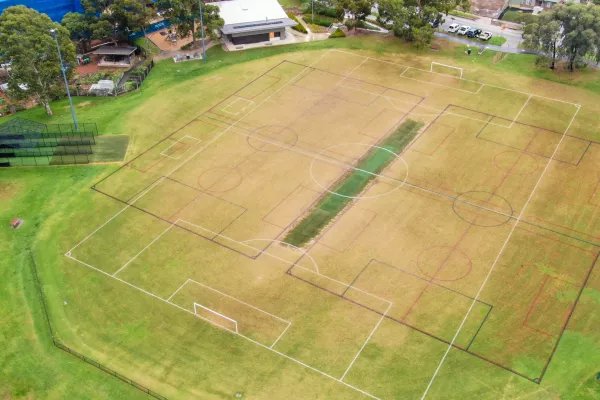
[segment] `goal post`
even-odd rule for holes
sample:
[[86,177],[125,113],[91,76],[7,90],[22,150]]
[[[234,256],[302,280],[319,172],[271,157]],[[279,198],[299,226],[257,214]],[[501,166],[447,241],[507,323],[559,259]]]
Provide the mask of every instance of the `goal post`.
[[[431,61],[430,72],[435,73],[453,76],[456,76],[446,72],[439,72],[439,70],[445,71],[443,70],[448,69],[455,71],[458,75],[459,79],[463,79],[463,68],[436,62],[432,62]],[[438,67],[436,72],[434,69],[436,65]]]
[[210,323],[217,326],[232,332],[238,335],[238,325],[237,321],[200,304],[194,302],[194,314],[198,317],[205,320]]

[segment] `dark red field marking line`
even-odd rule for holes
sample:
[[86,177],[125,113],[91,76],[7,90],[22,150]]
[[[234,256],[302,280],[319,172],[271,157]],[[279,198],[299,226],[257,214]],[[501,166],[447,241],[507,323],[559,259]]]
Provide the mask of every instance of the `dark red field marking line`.
[[[521,218],[520,223],[544,230],[583,243],[597,247],[600,247],[600,244],[590,242],[583,240],[580,238],[568,235],[562,232],[556,231],[543,226],[532,223]],[[417,188],[404,187],[400,189],[408,190],[412,193],[440,203],[442,204],[446,204],[443,199],[439,199],[433,193],[429,195],[427,193],[423,193]],[[492,216],[481,214],[472,210],[465,208],[460,208],[461,210],[466,212],[471,213],[477,216],[483,216],[489,219],[493,219]],[[551,238],[521,227],[517,227],[516,229],[524,230],[524,231],[536,234],[561,243],[568,244],[568,243]],[[435,185],[431,184],[433,187],[437,187]],[[420,180],[413,177],[410,178]],[[495,221],[501,222],[496,219]],[[448,198],[447,201],[451,201]],[[437,186],[438,188],[442,187]],[[581,248],[579,249],[586,250]]]
[[373,214],[372,218],[359,231],[346,246],[342,249],[338,249],[332,246],[326,244],[321,241],[323,238],[322,236],[317,239],[317,240],[320,244],[342,253],[347,250],[362,233],[369,227],[372,222],[378,215],[378,214],[370,210],[360,208],[363,210]]
[[588,203],[594,206],[599,207],[600,207],[600,204],[595,204],[597,203],[592,202],[592,200],[596,193],[600,194],[600,190],[599,192],[600,186],[600,179],[599,179],[597,184],[589,199],[588,198]]
[[269,78],[276,79],[276,81],[269,85],[264,89],[259,92],[253,96],[249,98],[247,98],[240,96],[236,96],[245,100],[252,101],[258,96],[263,93],[269,89],[273,86],[281,81],[281,78],[279,78],[267,75],[268,76],[263,76]]
[[[547,159],[551,159],[551,158],[546,155],[533,152],[526,151],[530,144],[524,149],[482,137],[479,136],[483,132],[483,128],[475,137],[478,139],[486,141],[517,150],[526,152],[527,154],[534,155]],[[600,144],[600,143],[567,134],[564,134],[564,136],[573,138],[584,142],[588,142],[588,145],[576,163],[570,162],[556,158],[552,158],[552,160],[563,163],[575,166],[578,166],[581,161],[584,157],[592,143]],[[526,126],[538,129],[533,137],[537,137],[540,131],[545,131],[563,136],[563,134],[555,131],[537,126],[515,121],[511,121],[515,124]],[[496,118],[510,122],[508,119],[483,112],[473,110],[457,105],[452,105],[455,107],[478,113],[485,115],[492,116],[492,119]]]
[[440,265],[433,276],[428,280],[427,284],[408,309],[401,319],[404,322],[414,308],[430,285],[433,280],[435,280],[437,276],[441,270],[445,265],[452,255],[458,248],[458,246],[472,228],[473,224],[469,224],[467,228],[462,234],[458,240],[451,249],[447,256]]
[[[152,169],[160,163],[161,163],[168,160],[168,157],[163,155],[164,154],[159,154],[160,157],[159,160],[154,163],[149,167],[143,170],[138,168],[134,167],[132,163],[125,164],[130,168],[140,172],[144,174]],[[175,146],[179,145],[180,146],[175,148],[177,149],[182,148],[180,147],[184,145],[182,144],[177,141],[176,142],[173,146]],[[175,139],[169,138],[166,139],[174,140]]]
[[[308,151],[316,155],[319,153],[310,148],[315,146],[314,144],[306,141],[303,141],[298,137],[295,147]],[[251,128],[244,128],[240,126],[236,127],[249,133],[240,135],[249,135],[256,130],[264,127],[265,126],[256,127],[248,123],[243,123]],[[328,153],[338,155],[344,158],[351,158],[344,154],[333,150],[328,150]],[[228,122],[219,120],[219,119],[207,115],[202,117],[209,118],[222,123],[223,124],[232,125]],[[289,127],[289,125],[294,125],[291,123],[286,126],[281,127],[287,128],[297,133],[294,129]],[[304,147],[297,145],[299,144],[304,145]],[[297,118],[298,119],[302,117],[302,115]],[[352,159],[353,162],[357,160]],[[266,145],[270,143],[265,143]],[[341,161],[336,159],[335,159],[337,161]],[[345,160],[341,162],[346,162]],[[214,124],[212,125],[219,126]]]
[[[438,149],[442,147],[450,136],[454,133],[455,129],[454,127],[451,127],[447,125],[439,123],[437,123],[437,125],[444,126],[450,128],[451,128],[451,130],[444,138],[441,143],[440,142],[432,152],[428,153],[415,149],[410,148],[412,149],[411,150],[428,156],[432,156],[436,153]],[[433,125],[434,124],[430,124],[425,130],[429,130]]]
[[584,279],[577,296],[571,308],[567,314],[560,333],[558,337],[552,350],[551,354],[543,368],[542,372],[537,380],[541,382],[557,349],[559,344],[578,303],[590,277],[593,271],[595,264],[597,263],[600,251],[592,262],[587,274]]
[[[497,157],[502,154],[509,153],[517,153],[517,151],[510,150],[506,150],[496,154],[493,161],[497,169],[501,170],[505,170],[505,169],[499,166],[496,160]],[[535,167],[532,171],[524,173],[516,173],[514,174],[522,176],[526,175],[529,175],[539,170],[539,162],[537,158],[532,156],[533,160],[537,163]],[[519,189],[522,189],[522,185],[523,184],[519,185]],[[530,154],[526,153],[524,153],[528,155]]]
[[531,327],[527,324],[527,320],[529,319],[530,315],[535,307],[544,288],[550,277],[550,276],[546,274],[541,286],[536,296],[531,304],[525,317],[523,321],[522,326],[527,328],[532,329],[550,337],[554,337],[554,335],[552,335],[544,331]]
[[[556,226],[562,229],[563,229],[579,234],[589,237],[593,239],[600,239],[600,236],[594,236],[590,234],[580,231],[558,224],[548,221],[542,219],[534,216],[529,215],[525,217],[531,218],[550,225]],[[600,244],[593,244],[596,246],[600,246]],[[544,229],[546,229],[540,226],[539,226],[540,228]],[[594,243],[589,243],[592,244]]]
[[531,378],[526,375],[488,358],[484,356],[469,350],[435,335],[422,329],[416,327],[401,320],[395,318],[369,307],[320,286],[296,275],[291,272],[293,266],[285,273],[288,275],[303,282],[323,291],[371,312],[375,313],[383,317],[429,337],[473,356],[505,370],[506,371],[523,378],[531,382],[538,384],[537,378]]
[[334,75],[338,76],[354,81],[368,84],[369,85],[380,87],[385,89],[383,93],[387,90],[392,90],[397,92],[402,93],[415,97],[420,98],[420,99],[416,104],[420,103],[427,97],[416,95],[416,94],[397,89],[382,85],[367,81],[356,78],[351,77],[341,74],[321,69],[314,67],[310,67],[303,64],[298,63],[290,61],[287,61],[288,63],[300,66],[305,68],[309,68],[313,70],[323,72]]
[[477,329],[471,340],[467,346],[465,350],[468,351],[474,342],[480,331],[487,320],[493,308],[493,306],[489,305],[489,307],[488,311],[480,324]]
[[[193,118],[171,133],[151,146],[134,158],[100,180],[94,183],[91,187],[93,190],[95,186],[108,179],[122,169],[126,167],[137,159],[141,157],[159,145],[166,140],[170,138],[188,126],[192,124],[198,120],[201,116],[212,109],[216,107],[220,104],[233,96],[237,93],[269,73],[286,62],[285,60],[282,61],[266,71],[253,80],[248,83],[237,90],[229,96],[217,103],[212,107],[208,110]],[[123,202],[121,199],[117,199],[121,202]],[[116,199],[114,196],[111,198]],[[104,194],[106,193],[98,191]]]
[[[317,198],[321,195],[321,192],[308,188],[302,184],[300,184],[297,186],[266,213],[261,219],[262,220],[273,225],[278,227],[282,229],[285,229],[285,227],[282,227],[275,224],[266,220],[266,219],[271,213],[288,199],[295,192],[300,188],[306,189],[318,194],[319,195]],[[303,213],[307,210],[303,209],[302,213]],[[313,202],[310,203],[313,204]]]

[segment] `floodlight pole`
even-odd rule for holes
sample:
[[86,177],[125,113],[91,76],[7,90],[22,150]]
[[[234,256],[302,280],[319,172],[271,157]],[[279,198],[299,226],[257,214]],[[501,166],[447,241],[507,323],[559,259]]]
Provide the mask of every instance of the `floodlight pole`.
[[60,65],[65,85],[69,102],[73,120],[76,131],[79,131],[76,117],[74,108],[71,97],[67,79],[66,74],[66,69],[63,64],[62,56],[57,36],[55,29],[51,29],[50,32],[53,38],[56,42],[57,49],[59,57]]
[[201,36],[202,40],[203,56],[203,61],[206,62],[206,50],[205,45],[204,30],[203,19],[202,4],[202,0],[198,0],[199,7],[200,21]]

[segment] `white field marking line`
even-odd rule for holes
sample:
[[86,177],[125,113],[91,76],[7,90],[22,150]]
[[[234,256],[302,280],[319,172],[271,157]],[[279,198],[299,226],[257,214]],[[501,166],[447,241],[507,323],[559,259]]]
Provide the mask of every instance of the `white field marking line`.
[[288,324],[292,324],[290,322],[282,318],[263,310],[243,301],[236,298],[232,296],[206,285],[192,279],[189,279],[185,282],[191,282],[198,285],[210,290],[219,294],[235,301],[248,307],[256,310],[262,313],[279,320]]
[[[231,331],[227,330],[230,333],[243,338],[259,346],[283,357],[304,367],[324,376],[340,383],[347,387],[348,387],[369,397],[378,400],[382,400],[377,397],[359,388],[342,381],[334,377],[303,362],[265,345],[252,339],[240,334],[236,334]],[[197,318],[202,318],[196,315],[191,311],[156,295],[132,284],[118,277],[115,277],[89,264],[75,258],[70,255],[65,255],[69,258],[96,271],[125,284],[145,294],[155,298],[179,309]]]
[[400,75],[402,78],[404,75],[404,73],[411,67],[406,67]]
[[532,96],[531,94],[527,99],[526,101],[521,108],[513,120],[510,125],[509,128],[513,128],[512,127],[514,123],[518,118],[527,105],[530,100]]
[[113,276],[115,276],[120,272],[132,262],[141,254],[166,233],[175,225],[171,224],[161,233],[148,244],[133,257],[114,273]]
[[157,185],[167,178],[194,157],[217,140],[236,125],[240,121],[281,90],[290,84],[295,79],[310,68],[314,64],[331,52],[331,50],[329,50],[312,63],[289,80],[289,81],[263,100],[251,110],[241,117],[222,132],[208,142],[201,148],[183,161],[166,175],[162,177],[141,193],[122,209],[84,238],[65,254],[66,256],[70,256],[71,252],[92,236],[107,224],[127,209]]
[[[318,158],[322,161],[349,169],[351,169],[373,175],[384,181],[389,180],[396,184],[406,186],[432,194],[449,200],[456,201],[463,204],[469,205],[482,210],[488,211],[495,214],[504,216],[508,218],[515,219],[513,215],[508,214],[479,205],[454,197],[440,193],[412,184],[408,182],[404,182],[394,178],[364,170],[338,160],[327,158],[306,150],[300,150],[295,146],[290,148],[280,143],[267,140],[256,136],[252,136],[243,132],[233,131],[233,133],[243,136],[250,137],[257,140],[283,148],[314,159]],[[198,226],[198,228],[204,229],[214,234],[215,233],[202,227]],[[261,250],[252,248],[256,250]]]
[[[222,328],[230,331],[236,334],[239,334],[237,321],[222,314],[214,310],[195,302],[193,304],[194,310],[194,314],[198,317],[204,319],[208,322],[214,325],[218,326]],[[197,307],[198,307],[225,319],[230,321],[234,323],[235,328],[235,332],[230,329],[213,321],[209,320],[197,314]]]
[[342,381],[350,370],[354,363],[357,359],[367,344],[386,316],[388,312],[392,305],[391,302],[388,306],[388,307],[379,320],[374,328],[371,332],[354,358],[340,379],[340,381]]
[[174,143],[167,147],[167,148],[160,152],[160,154],[164,156],[172,159],[177,160],[184,154],[191,149],[193,145],[192,145],[181,154],[177,157],[174,157],[164,153],[173,146],[179,143],[181,143],[182,138],[190,138],[196,140],[197,144],[202,141],[201,140],[194,137],[193,136],[185,135]]
[[281,338],[287,330],[292,324],[290,323],[288,323],[288,325],[281,333],[272,344],[269,348],[272,349],[277,343]]
[[443,364],[454,344],[474,306],[477,301],[500,258],[503,254],[517,226],[525,212],[527,207],[535,193],[551,164],[554,157],[571,126],[577,115],[581,107],[578,107],[561,138],[537,182],[530,194],[515,223],[511,229],[499,252],[473,300],[454,336],[438,365],[423,394],[421,400],[425,399]]
[[[459,79],[464,79],[462,78],[463,72],[463,68],[449,65],[432,61],[430,67],[430,72],[434,72],[433,70],[433,66],[436,65],[437,65],[454,69],[456,69],[460,70],[460,75]],[[446,75],[445,73],[444,75]]]
[[[319,272],[319,270],[318,265],[314,259],[307,251],[300,248],[291,244],[279,240],[271,239],[264,239],[258,238],[260,239],[251,239],[242,241],[241,243],[246,243],[254,241],[265,241],[279,243],[285,245],[285,246],[289,246],[298,250],[302,253],[302,256],[308,256],[311,260],[314,266],[317,273]],[[261,253],[262,255],[262,250]]]
[[[448,77],[454,78],[451,75],[443,74],[438,73],[411,67],[407,67],[407,69],[399,76],[403,79],[407,79],[427,84],[446,88],[463,92],[472,94],[476,94],[482,88],[480,87],[477,91],[473,91],[462,89],[456,88],[449,86],[437,83],[404,76],[404,72],[405,72],[409,69],[413,69],[419,71],[441,75]],[[460,80],[467,81],[472,82],[461,78],[455,78]],[[485,84],[477,83],[482,86]],[[366,58],[369,59],[371,58]]]
[[[571,105],[577,107],[581,107],[581,105],[579,104],[557,99],[534,94],[517,90],[489,84],[463,78],[461,80],[479,84],[485,86],[499,89],[513,92],[544,99],[558,102]],[[337,49],[333,49],[330,51],[338,52],[351,55],[358,57],[365,57],[371,60],[383,63],[386,63],[398,66],[406,67],[408,66],[398,63],[382,60],[345,51]],[[429,71],[412,67],[408,67],[417,70],[425,72],[431,72]],[[438,73],[432,72],[436,75]],[[441,74],[446,76],[446,74]]]
[[[384,301],[390,303],[390,301],[379,297],[370,293],[352,286],[352,285],[342,282],[325,275],[289,261],[272,254],[266,251],[262,251],[262,253],[287,264],[304,270],[309,272],[323,277],[337,283],[341,285],[361,292],[379,300]],[[224,239],[241,245],[251,249],[256,250],[260,252],[261,250],[253,247],[221,234],[212,231],[208,229],[198,225],[192,223],[182,219],[179,219],[174,223],[177,224],[180,222],[190,225],[208,232],[214,235]]]
[[[225,112],[233,115],[236,116],[242,112],[252,104],[254,104],[254,101],[238,97],[235,101],[228,105],[224,108],[221,110]],[[241,110],[236,113],[234,113],[226,110],[230,107],[232,106],[240,100],[246,101],[246,102],[250,103],[242,108]]]
[[190,279],[187,279],[172,295],[167,298],[167,301],[170,301],[172,297],[173,297],[188,283]]

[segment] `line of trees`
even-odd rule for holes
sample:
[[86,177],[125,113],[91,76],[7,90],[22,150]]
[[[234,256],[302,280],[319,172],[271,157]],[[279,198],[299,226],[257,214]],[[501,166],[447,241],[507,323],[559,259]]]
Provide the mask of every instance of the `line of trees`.
[[[15,100],[25,100],[33,98],[44,107],[48,115],[52,115],[50,101],[63,96],[65,91],[56,43],[50,32],[51,28],[55,30],[65,65],[68,80],[72,77],[73,69],[77,64],[75,44],[79,45],[81,53],[88,53],[92,40],[110,40],[116,43],[129,41],[130,34],[144,30],[150,23],[157,10],[151,1],[144,0],[81,0],[85,13],[69,13],[64,16],[62,25],[54,22],[46,15],[24,6],[15,6],[5,9],[0,18],[0,62],[9,63],[11,68],[8,78],[8,95]],[[198,0],[160,0],[157,8],[165,10],[164,15],[180,37],[201,37],[197,27],[200,21]],[[208,35],[214,37],[216,30],[224,25],[219,15],[219,8],[212,5],[203,5],[203,21]]]
[[600,61],[600,6],[592,4],[585,5],[569,3],[567,4],[557,4],[551,9],[540,14],[538,19],[527,24],[524,29],[524,46],[537,51],[541,59],[547,61],[550,68],[555,69],[557,61],[565,59],[571,72],[576,68],[585,66],[586,58]]
[[389,27],[397,37],[414,43],[417,48],[423,48],[429,46],[433,38],[434,29],[432,25],[433,21],[443,22],[443,17],[456,8],[470,9],[470,0],[315,0],[315,9],[328,8],[334,8],[350,20],[348,25],[356,27],[366,20],[371,13],[372,8],[377,5],[378,11],[377,22],[381,25]]

